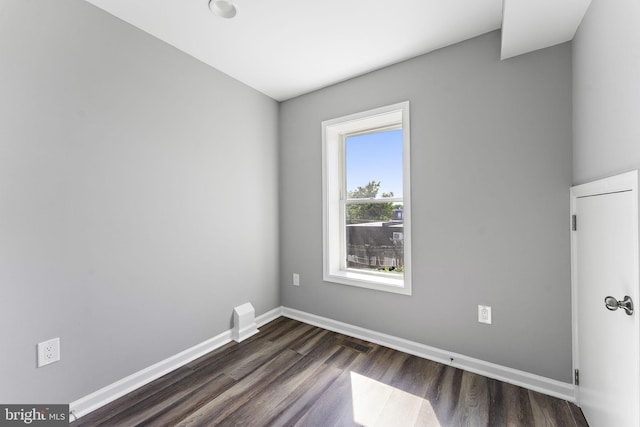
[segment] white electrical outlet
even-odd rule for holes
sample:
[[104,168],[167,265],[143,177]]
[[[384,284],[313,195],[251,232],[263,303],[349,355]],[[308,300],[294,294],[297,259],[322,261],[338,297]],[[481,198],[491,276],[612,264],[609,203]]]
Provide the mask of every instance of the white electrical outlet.
[[478,322],[487,324],[491,324],[492,322],[491,306],[478,305]]
[[293,273],[293,285],[296,286],[300,286],[300,275],[296,273]]
[[55,338],[50,340],[42,342],[37,344],[38,367],[42,367],[44,366],[60,360],[60,338]]

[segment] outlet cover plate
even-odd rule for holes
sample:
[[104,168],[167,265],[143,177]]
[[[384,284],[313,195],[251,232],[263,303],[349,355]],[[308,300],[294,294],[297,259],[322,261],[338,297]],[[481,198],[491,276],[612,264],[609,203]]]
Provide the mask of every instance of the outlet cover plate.
[[37,344],[37,349],[38,367],[42,367],[60,360],[60,338],[55,338],[50,340],[42,342]]
[[300,275],[296,273],[293,273],[293,285],[296,286],[300,286]]
[[487,324],[491,324],[492,322],[492,317],[491,306],[478,305],[478,322]]

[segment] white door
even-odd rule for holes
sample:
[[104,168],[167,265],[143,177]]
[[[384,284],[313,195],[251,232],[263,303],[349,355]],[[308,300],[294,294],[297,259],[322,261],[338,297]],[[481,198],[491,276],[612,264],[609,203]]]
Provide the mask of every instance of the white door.
[[[572,231],[572,277],[574,337],[574,368],[579,370],[579,384],[577,388],[577,401],[591,427],[640,427],[640,333],[639,322],[638,231],[638,175],[636,171],[572,188],[572,209],[576,219],[576,230]],[[633,312],[625,309],[624,297],[629,297],[635,306]],[[608,299],[609,309],[605,303],[606,297],[614,297]]]

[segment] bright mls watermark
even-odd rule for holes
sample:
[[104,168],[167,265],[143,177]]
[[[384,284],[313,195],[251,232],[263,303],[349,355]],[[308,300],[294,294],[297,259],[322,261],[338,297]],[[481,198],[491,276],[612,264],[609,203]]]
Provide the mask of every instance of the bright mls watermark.
[[69,426],[69,404],[33,405],[10,404],[11,405],[0,405],[0,427],[11,426],[39,426],[44,427]]

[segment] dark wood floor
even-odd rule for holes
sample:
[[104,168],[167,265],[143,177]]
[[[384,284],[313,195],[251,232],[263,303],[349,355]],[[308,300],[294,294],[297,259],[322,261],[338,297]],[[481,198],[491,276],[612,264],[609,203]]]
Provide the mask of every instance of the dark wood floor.
[[260,333],[241,343],[231,343],[85,416],[71,426],[129,426],[142,425],[165,426],[210,426],[215,425],[244,426],[433,426],[448,427],[471,426],[541,426],[583,427],[587,425],[579,408],[568,402],[431,361],[281,317],[262,327]]

